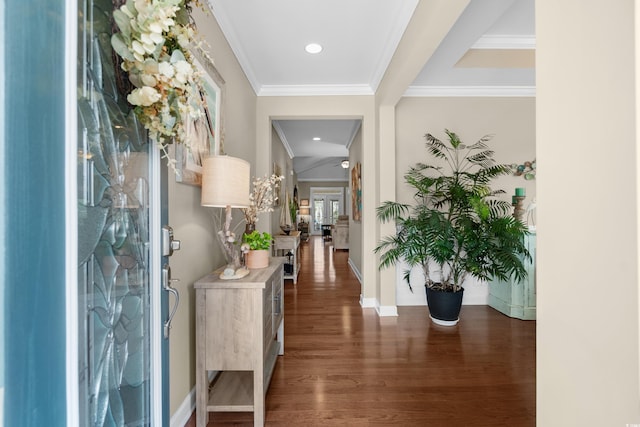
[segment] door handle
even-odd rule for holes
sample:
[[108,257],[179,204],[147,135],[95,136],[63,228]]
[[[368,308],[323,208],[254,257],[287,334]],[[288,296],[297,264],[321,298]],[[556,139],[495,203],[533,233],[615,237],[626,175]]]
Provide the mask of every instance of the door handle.
[[173,307],[167,319],[164,323],[164,338],[168,340],[172,320],[177,310],[179,303],[179,294],[177,290],[171,286],[171,282],[178,282],[180,279],[171,279],[171,269],[169,265],[165,264],[162,269],[162,279],[163,289],[168,292],[174,295],[175,302]]

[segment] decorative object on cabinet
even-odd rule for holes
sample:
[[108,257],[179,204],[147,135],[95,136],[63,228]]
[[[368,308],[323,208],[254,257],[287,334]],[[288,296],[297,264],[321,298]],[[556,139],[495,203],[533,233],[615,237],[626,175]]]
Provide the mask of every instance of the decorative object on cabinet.
[[217,234],[225,255],[228,266],[234,270],[240,269],[241,265],[238,251],[235,245],[236,241],[235,233],[231,231],[230,227],[232,219],[231,212],[232,207],[243,208],[249,206],[249,196],[250,164],[244,160],[228,156],[213,156],[204,160],[201,200],[201,206],[220,207],[225,207],[225,218],[224,225],[218,230]]
[[274,175],[258,178],[254,178],[252,183],[253,187],[249,196],[250,204],[243,212],[247,226],[247,230],[251,229],[255,231],[255,225],[259,219],[257,214],[265,212],[273,212],[276,198],[277,198],[276,187],[284,178],[283,176],[272,174]]
[[340,249],[349,249],[349,219],[348,215],[340,215],[337,220],[333,227],[332,235],[333,247],[334,251]]
[[354,166],[351,171],[351,187],[352,207],[353,221],[361,221],[362,201],[361,171],[361,166],[360,162],[356,162]]
[[113,17],[119,31],[112,35],[111,44],[116,53],[122,58],[122,69],[127,71],[130,81],[135,88],[128,94],[127,99],[134,107],[135,114],[149,132],[149,136],[163,153],[169,167],[177,172],[175,159],[171,159],[167,151],[166,144],[173,142],[189,145],[189,141],[185,136],[185,119],[197,119],[202,111],[202,107],[200,94],[202,90],[201,76],[194,66],[193,56],[188,48],[195,47],[204,60],[213,63],[208,54],[194,38],[196,32],[194,22],[191,18],[189,2],[185,2],[178,5],[174,2],[145,2],[142,8],[135,7],[133,2],[129,1],[113,12]]
[[288,191],[285,191],[285,199],[284,203],[281,207],[280,212],[280,228],[284,234],[288,235],[293,228],[293,221],[291,217],[290,204],[290,200]]
[[269,250],[272,240],[272,236],[266,232],[261,233],[257,231],[253,231],[252,233],[243,235],[243,244],[241,245],[241,249],[245,257],[245,264],[248,269],[255,269],[264,268],[268,266],[269,262]]
[[285,279],[292,279],[294,284],[297,284],[297,278],[299,273],[300,265],[299,249],[300,241],[300,231],[293,231],[288,235],[273,235],[274,241],[273,248],[274,256],[292,254],[292,259],[291,261],[292,269],[291,273],[286,272],[284,276]]
[[411,289],[410,269],[415,266],[422,267],[426,290],[441,292],[443,296],[457,298],[456,313],[440,316],[436,302],[427,295],[430,316],[434,323],[447,326],[456,325],[459,319],[464,281],[469,275],[481,280],[501,279],[522,282],[528,274],[522,260],[531,260],[523,239],[528,233],[525,225],[510,215],[511,204],[494,196],[505,192],[489,188],[493,179],[511,172],[510,166],[495,163],[492,152],[486,144],[491,136],[485,136],[472,145],[465,145],[456,134],[445,129],[448,141],[444,142],[426,133],[426,147],[432,161],[448,165],[448,171],[441,166],[419,163],[410,168],[404,180],[414,191],[415,205],[387,201],[377,208],[377,216],[381,222],[396,222],[397,234],[383,238],[374,251],[381,254],[379,268],[391,267],[402,259],[410,266],[404,277]]
[[[196,303],[196,427],[206,427],[210,412],[254,411],[254,426],[263,426],[265,419],[265,397],[278,356],[284,354],[283,287],[283,258],[272,258],[269,267],[259,270],[253,270],[244,279],[230,283],[219,279],[218,274],[212,273],[195,282]],[[209,391],[208,372],[219,371]]]
[[522,259],[523,263],[527,271],[527,277],[525,281],[516,284],[509,280],[492,279],[489,283],[489,290],[488,305],[508,316],[525,320],[531,320],[536,319],[536,233],[532,230],[529,235],[525,236],[525,244],[531,256],[530,260]]
[[519,221],[523,222],[524,220],[525,208],[524,210],[523,204],[525,197],[526,192],[525,188],[516,188],[515,193],[512,197],[512,204],[514,208],[513,217]]
[[189,144],[186,148],[183,144],[177,144],[175,148],[176,156],[176,181],[180,183],[201,186],[203,159],[213,154],[223,153],[223,108],[225,82],[213,65],[206,61],[202,63],[194,58],[193,60],[194,68],[201,77],[202,89],[200,93],[201,99],[201,111],[196,118],[185,118],[184,131],[185,137]]

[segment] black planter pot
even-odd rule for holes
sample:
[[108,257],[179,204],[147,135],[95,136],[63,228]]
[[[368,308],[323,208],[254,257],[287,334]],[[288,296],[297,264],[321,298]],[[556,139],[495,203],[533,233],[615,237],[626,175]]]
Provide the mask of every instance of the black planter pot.
[[458,322],[463,298],[464,288],[462,288],[456,292],[448,292],[439,290],[435,290],[425,286],[427,301],[429,309],[430,317],[435,324],[446,326],[455,326]]

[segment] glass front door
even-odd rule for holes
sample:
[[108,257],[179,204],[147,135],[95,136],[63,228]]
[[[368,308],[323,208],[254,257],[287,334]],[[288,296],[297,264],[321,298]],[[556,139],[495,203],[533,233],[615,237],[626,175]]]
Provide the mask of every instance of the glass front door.
[[145,129],[139,124],[124,95],[128,92],[128,80],[114,61],[110,42],[112,29],[111,17],[115,2],[100,0],[79,1],[78,58],[78,142],[77,153],[78,249],[79,421],[84,426],[139,426],[162,425],[153,415],[155,404],[152,394],[154,388],[167,383],[153,376],[152,340],[156,337],[152,303],[151,271],[153,262],[150,250],[153,231],[150,226],[151,209],[150,196],[151,147]]

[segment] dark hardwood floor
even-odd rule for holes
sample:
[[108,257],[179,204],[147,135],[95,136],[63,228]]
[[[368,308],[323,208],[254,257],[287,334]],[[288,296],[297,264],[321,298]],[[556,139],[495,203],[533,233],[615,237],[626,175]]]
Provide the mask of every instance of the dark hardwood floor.
[[[362,309],[359,304],[360,284],[347,265],[348,252],[332,250],[317,237],[302,245],[301,271],[297,285],[285,280],[285,355],[279,357],[266,399],[266,426],[273,426],[486,426],[535,427],[535,321],[523,321],[507,317],[487,306],[463,306],[459,326],[440,328],[429,321],[427,307],[399,307],[399,317],[378,317],[373,308]],[[252,413],[211,413],[208,426],[253,426]],[[195,426],[195,415],[186,426]]]

